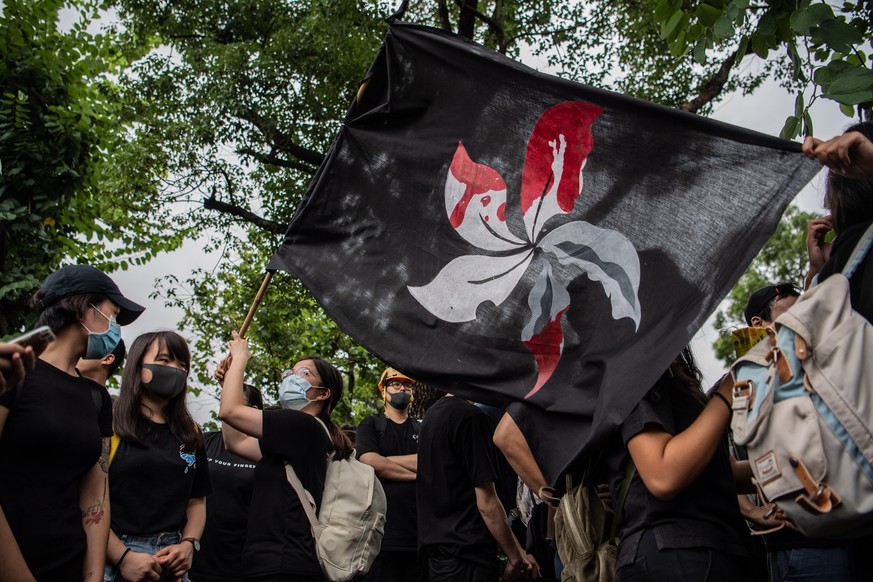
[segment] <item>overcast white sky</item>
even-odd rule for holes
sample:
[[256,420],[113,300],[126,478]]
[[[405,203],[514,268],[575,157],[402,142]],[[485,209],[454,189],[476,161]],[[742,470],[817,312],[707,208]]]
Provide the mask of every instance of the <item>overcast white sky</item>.
[[[154,288],[156,280],[171,273],[183,282],[196,266],[212,271],[220,257],[203,253],[197,241],[189,241],[178,251],[160,256],[146,265],[117,272],[112,275],[124,293],[147,307],[145,315],[132,325],[123,328],[123,336],[128,345],[140,333],[157,329],[176,329],[182,311],[165,307],[161,300],[148,297]],[[773,135],[778,135],[785,119],[793,110],[794,97],[772,82],[759,88],[752,96],[731,95],[717,107],[713,117],[718,120]],[[723,372],[721,365],[715,358],[711,345],[718,336],[710,318],[705,326],[695,335],[692,344],[704,373],[706,386],[718,379]],[[841,114],[835,103],[820,99],[813,107],[813,119],[818,137],[828,138],[840,133],[852,121]],[[824,213],[821,207],[823,179],[820,173],[800,194],[794,202],[805,210]],[[192,411],[198,420],[208,420],[210,409],[217,409],[217,401],[206,395],[191,402]],[[741,66],[755,66],[747,63],[747,58]],[[233,325],[228,321],[228,335]],[[256,289],[252,289],[250,294],[254,296]],[[218,353],[212,358],[217,361]],[[529,62],[533,67],[538,64]]]

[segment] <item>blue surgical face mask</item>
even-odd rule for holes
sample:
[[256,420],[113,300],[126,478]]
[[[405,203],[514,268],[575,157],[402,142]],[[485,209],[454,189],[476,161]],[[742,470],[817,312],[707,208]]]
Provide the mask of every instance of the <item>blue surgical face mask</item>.
[[313,386],[306,379],[296,374],[292,374],[282,380],[279,391],[279,404],[284,409],[300,410],[312,401],[307,398],[306,393]]
[[80,322],[89,333],[87,343],[86,354],[82,357],[85,359],[101,359],[110,354],[118,344],[121,338],[121,330],[116,321],[115,316],[107,316],[94,306],[91,305],[95,310],[109,320],[109,327],[105,332],[99,333],[92,332],[84,324]]

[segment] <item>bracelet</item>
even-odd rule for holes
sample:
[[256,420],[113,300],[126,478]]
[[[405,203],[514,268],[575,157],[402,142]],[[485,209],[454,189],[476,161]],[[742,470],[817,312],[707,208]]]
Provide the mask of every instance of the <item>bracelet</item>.
[[115,566],[118,570],[120,568],[121,564],[127,555],[131,550],[130,548],[127,548],[118,561]]
[[724,403],[728,410],[730,415],[732,416],[733,412],[732,406],[725,396],[720,393],[716,391],[712,393],[710,400],[716,397]]

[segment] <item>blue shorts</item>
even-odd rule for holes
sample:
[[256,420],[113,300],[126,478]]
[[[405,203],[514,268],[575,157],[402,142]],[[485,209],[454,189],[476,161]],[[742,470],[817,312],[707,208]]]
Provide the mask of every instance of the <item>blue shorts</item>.
[[[156,534],[147,536],[136,536],[124,534],[118,536],[124,545],[133,552],[147,553],[153,555],[163,548],[177,544],[181,541],[181,534],[178,532]],[[122,578],[118,572],[116,567],[107,563],[104,572],[104,582],[122,582]],[[163,572],[160,579],[161,581],[176,582],[177,578],[170,572]],[[183,581],[188,582],[187,572],[182,578]]]

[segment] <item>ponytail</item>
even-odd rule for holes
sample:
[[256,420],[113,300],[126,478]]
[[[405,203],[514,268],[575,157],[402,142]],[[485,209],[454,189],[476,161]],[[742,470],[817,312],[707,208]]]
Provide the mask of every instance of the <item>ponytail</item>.
[[342,398],[343,392],[342,376],[335,366],[318,357],[309,357],[314,363],[318,374],[322,380],[323,387],[330,389],[330,398],[316,416],[325,424],[330,434],[331,443],[330,447],[334,460],[341,460],[349,458],[353,451],[352,443],[342,430],[331,420],[331,413]]

